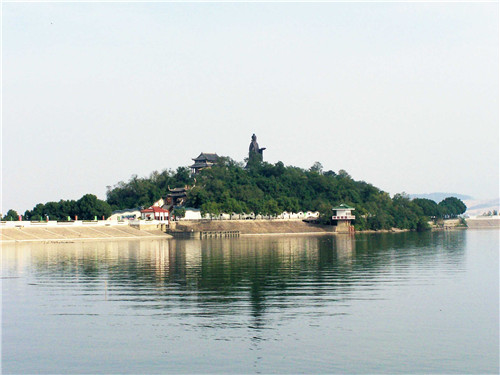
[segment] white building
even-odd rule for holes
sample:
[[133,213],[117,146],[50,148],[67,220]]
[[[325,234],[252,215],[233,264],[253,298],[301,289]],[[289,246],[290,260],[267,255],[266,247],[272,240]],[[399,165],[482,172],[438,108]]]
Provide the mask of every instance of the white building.
[[332,217],[333,220],[355,220],[355,216],[351,213],[356,209],[345,204],[342,204],[337,207],[333,207],[334,214]]
[[185,214],[182,220],[200,220],[202,219],[201,212],[199,209],[191,208],[186,208],[185,210]]
[[137,208],[128,209],[113,211],[112,214],[107,220],[134,220],[141,217],[141,212],[139,207]]
[[145,209],[141,210],[141,218],[144,220],[151,220],[168,221],[169,219],[169,211],[164,209],[160,207],[152,206],[152,207]]
[[354,232],[354,228],[351,224],[351,220],[355,220],[355,216],[351,213],[356,209],[345,204],[342,204],[337,207],[333,208],[334,213],[332,217],[332,220],[337,223],[336,226],[336,232]]

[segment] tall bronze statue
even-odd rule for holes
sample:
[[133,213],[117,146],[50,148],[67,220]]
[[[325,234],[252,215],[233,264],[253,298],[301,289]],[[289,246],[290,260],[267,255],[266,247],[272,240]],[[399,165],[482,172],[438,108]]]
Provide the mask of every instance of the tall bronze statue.
[[257,142],[257,138],[255,134],[253,134],[252,137],[252,142],[250,143],[249,150],[249,160],[256,158],[261,161],[263,160],[263,151],[267,148],[259,148],[259,146]]

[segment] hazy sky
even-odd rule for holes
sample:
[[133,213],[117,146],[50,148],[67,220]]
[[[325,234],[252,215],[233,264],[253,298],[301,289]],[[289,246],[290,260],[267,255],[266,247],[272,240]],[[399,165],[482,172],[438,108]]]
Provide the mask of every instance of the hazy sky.
[[78,199],[87,192],[104,199],[107,185],[128,180],[133,173],[144,177],[153,171],[189,165],[200,152],[214,152],[241,161],[246,157],[252,133],[256,133],[261,147],[266,147],[265,161],[308,168],[317,160],[328,170],[346,169],[355,180],[364,180],[390,193],[457,192],[479,198],[497,198],[499,178],[499,76],[498,3],[273,3],[147,3],[4,3],[2,29],[2,157],[3,213],[10,208],[23,212],[36,204],[61,199]]

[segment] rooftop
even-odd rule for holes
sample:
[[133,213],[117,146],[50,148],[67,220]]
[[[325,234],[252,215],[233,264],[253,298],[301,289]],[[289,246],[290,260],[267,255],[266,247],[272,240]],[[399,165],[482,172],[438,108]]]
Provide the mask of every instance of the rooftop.
[[191,159],[195,161],[205,161],[216,162],[218,158],[218,155],[215,153],[204,153],[202,152],[197,158]]
[[347,205],[345,204],[340,204],[339,206],[331,208],[333,209],[331,210],[355,210],[355,208]]
[[214,164],[213,162],[205,161],[198,161],[189,167],[192,168],[203,168],[208,166],[212,166]]
[[149,208],[141,210],[141,213],[156,212],[169,212],[169,211],[164,209],[160,207],[159,207],[154,206]]
[[185,192],[186,190],[186,188],[185,187],[182,187],[178,188],[172,188],[174,189],[169,188],[169,191],[172,192],[176,193],[177,192]]

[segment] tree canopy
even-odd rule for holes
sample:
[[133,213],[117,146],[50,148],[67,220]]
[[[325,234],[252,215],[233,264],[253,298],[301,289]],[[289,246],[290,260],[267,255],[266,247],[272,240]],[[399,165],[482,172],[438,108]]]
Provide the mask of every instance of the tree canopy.
[[10,209],[6,212],[8,213],[1,219],[4,221],[18,221],[19,219],[19,215],[16,210]]
[[[201,209],[202,213],[217,215],[221,213],[249,213],[269,215],[275,215],[283,212],[320,211],[323,224],[331,221],[332,207],[344,203],[355,208],[356,219],[354,223],[357,230],[376,230],[393,228],[423,230],[428,227],[427,222],[431,219],[454,217],[465,212],[467,206],[457,197],[449,197],[438,203],[428,199],[412,199],[405,193],[397,194],[392,197],[387,193],[364,181],[356,181],[343,168],[337,172],[329,170],[325,172],[321,163],[315,162],[308,170],[286,165],[280,161],[274,164],[248,159],[246,165],[227,157],[220,157],[215,165],[192,177],[188,167],[179,167],[175,170],[156,171],[145,177],[132,176],[128,182],[121,181],[112,187],[108,187],[106,201],[99,200],[95,195],[87,194],[78,200],[51,202],[36,205],[33,209],[25,212],[25,218],[36,220],[47,218],[61,220],[77,215],[82,219],[93,219],[94,217],[109,216],[111,211],[142,206],[147,207],[168,194],[169,188],[189,186],[186,206]],[[15,220],[13,211],[9,217]]]
[[94,194],[86,194],[83,197],[76,201],[72,200],[61,200],[58,202],[48,202],[44,204],[40,203],[35,206],[32,210],[27,210],[24,215],[25,220],[43,220],[47,219],[54,220],[67,220],[69,218],[74,219],[76,215],[80,220],[92,220],[96,217],[100,220],[103,216],[106,218],[110,216],[112,211],[110,205],[105,201],[98,199]]
[[188,191],[186,206],[198,208],[205,214],[217,215],[221,213],[251,213],[269,215],[279,214],[284,211],[293,212],[313,210],[321,212],[322,222],[329,222],[332,214],[331,208],[342,203],[355,207],[355,225],[358,230],[371,229],[375,230],[395,228],[419,230],[426,229],[428,219],[448,215],[452,208],[455,215],[465,211],[454,198],[439,204],[433,201],[424,199],[411,200],[407,194],[396,194],[393,198],[387,193],[364,181],[355,181],[343,168],[336,173],[331,170],[324,172],[321,163],[316,162],[307,170],[292,166],[286,166],[280,161],[274,164],[253,160],[246,160],[246,164],[237,162],[228,157],[219,157],[217,163],[211,168],[203,170],[196,175],[196,182],[186,169],[179,167],[175,172],[168,170],[161,173],[153,172],[149,178],[138,178],[133,175],[128,183],[121,182],[108,190],[107,201],[115,210],[142,205],[146,206],[167,195],[169,187],[177,187],[187,185],[195,186]]

